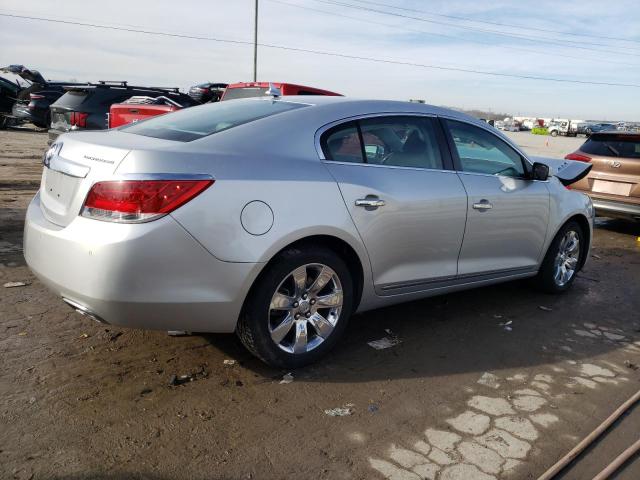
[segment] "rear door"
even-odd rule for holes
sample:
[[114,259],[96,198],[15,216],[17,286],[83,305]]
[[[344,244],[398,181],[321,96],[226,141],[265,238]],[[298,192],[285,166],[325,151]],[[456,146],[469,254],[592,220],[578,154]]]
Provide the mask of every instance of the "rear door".
[[444,119],[452,152],[459,176],[468,195],[468,212],[464,238],[458,263],[459,276],[470,276],[486,274],[516,274],[536,270],[546,235],[550,203],[547,182],[528,180],[525,161],[520,154],[507,143],[488,129],[464,122]]
[[444,137],[436,118],[422,116],[390,115],[363,119],[343,123],[325,131],[320,138],[327,167],[339,184],[344,200],[369,254],[376,291],[382,295],[424,290],[455,277],[466,217],[466,194],[460,180],[455,172],[446,148],[442,148]]

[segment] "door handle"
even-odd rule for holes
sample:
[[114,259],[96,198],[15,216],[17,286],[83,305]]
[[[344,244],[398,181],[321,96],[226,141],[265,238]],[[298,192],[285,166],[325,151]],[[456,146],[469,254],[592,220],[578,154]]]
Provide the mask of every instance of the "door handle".
[[472,207],[477,210],[483,211],[492,209],[493,205],[489,202],[488,201],[484,199],[477,203],[474,203]]
[[377,197],[367,197],[367,198],[355,200],[355,206],[370,208],[375,209],[379,207],[382,207],[386,205],[385,201],[380,199]]

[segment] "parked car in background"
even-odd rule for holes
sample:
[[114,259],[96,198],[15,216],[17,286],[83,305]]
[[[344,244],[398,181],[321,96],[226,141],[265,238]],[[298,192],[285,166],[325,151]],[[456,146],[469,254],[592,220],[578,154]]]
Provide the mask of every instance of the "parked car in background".
[[212,83],[208,82],[197,85],[191,87],[188,93],[194,100],[200,103],[207,103],[220,101],[221,98],[227,86],[227,83]]
[[50,106],[62,96],[66,92],[65,87],[80,85],[79,83],[67,82],[49,82],[41,90],[33,91],[25,98],[19,98],[14,105],[12,111],[12,115],[21,123],[32,123],[38,127],[43,128],[49,128],[51,124],[51,115]]
[[176,101],[164,96],[155,97],[141,96],[134,96],[121,103],[111,105],[109,112],[109,124],[108,128],[114,128],[131,123],[134,123],[151,117],[168,113],[181,109],[185,107]]
[[578,124],[568,120],[566,121],[551,122],[547,128],[548,134],[554,137],[560,135],[570,137],[576,137],[578,133]]
[[593,133],[577,151],[567,155],[565,159],[587,162],[594,166],[587,177],[574,184],[571,188],[590,194],[597,214],[604,216],[622,217],[640,220],[640,133],[611,131],[607,132]]
[[6,128],[11,120],[13,106],[17,100],[19,93],[23,88],[11,78],[0,76],[0,129]]
[[134,96],[145,96],[154,98],[164,96],[183,106],[190,106],[199,104],[188,95],[180,92],[178,88],[163,88],[136,86],[131,86],[124,82],[110,82],[102,81],[98,83],[90,83],[66,88],[66,93],[59,98],[51,107],[51,128],[49,132],[49,142],[53,141],[62,133],[79,130],[94,130],[107,129],[109,125],[108,115],[111,105],[120,103]]
[[585,127],[585,135],[591,135],[592,133],[596,133],[606,131],[616,130],[616,125],[609,123],[597,123],[593,124],[590,124]]
[[341,94],[312,87],[305,86],[286,83],[270,82],[245,82],[241,83],[236,83],[228,85],[221,99],[223,101],[242,98],[259,97],[269,96],[268,89],[273,87],[279,90],[281,95],[309,95],[332,96],[342,96]]
[[0,78],[0,128],[9,125],[17,125],[27,122],[32,122],[44,127],[46,122],[45,116],[38,115],[42,112],[34,112],[28,108],[31,100],[30,95],[50,90],[61,89],[62,83],[46,81],[37,70],[29,69],[22,65],[10,65],[0,69],[0,73],[4,76]]
[[569,289],[589,255],[592,233],[592,205],[588,196],[564,188],[592,168],[588,163],[530,159],[518,146],[490,126],[460,112],[416,103],[352,99],[334,96],[272,97],[210,103],[104,132],[80,132],[61,136],[45,155],[41,187],[28,208],[25,226],[25,259],[35,274],[73,308],[99,321],[141,328],[206,332],[236,332],[247,349],[269,364],[289,369],[317,361],[339,341],[353,313],[458,290],[531,277],[545,291],[558,294]]

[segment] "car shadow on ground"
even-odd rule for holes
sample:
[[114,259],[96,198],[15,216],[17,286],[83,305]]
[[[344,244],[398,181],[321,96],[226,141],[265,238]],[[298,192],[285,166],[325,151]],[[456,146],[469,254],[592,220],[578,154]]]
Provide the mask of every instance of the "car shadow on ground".
[[603,217],[597,217],[595,221],[595,226],[599,229],[622,234],[632,235],[636,237],[640,236],[640,221],[634,221],[622,219]]
[[[333,351],[318,363],[298,370],[295,379],[313,382],[363,382],[391,378],[435,377],[467,373],[521,368],[561,361],[591,358],[625,346],[624,342],[601,338],[586,338],[575,332],[584,329],[584,321],[622,329],[627,340],[638,340],[640,327],[632,302],[624,305],[618,304],[615,312],[611,312],[611,304],[603,298],[602,286],[598,279],[578,277],[572,290],[563,295],[546,295],[532,290],[526,281],[514,282],[421,300],[358,314],[351,319],[344,338]],[[235,336],[204,335],[211,344],[262,377],[282,375],[281,371],[267,367],[244,350]],[[376,350],[366,343],[384,337],[397,338],[401,343],[388,349]],[[618,291],[622,299],[632,292]]]

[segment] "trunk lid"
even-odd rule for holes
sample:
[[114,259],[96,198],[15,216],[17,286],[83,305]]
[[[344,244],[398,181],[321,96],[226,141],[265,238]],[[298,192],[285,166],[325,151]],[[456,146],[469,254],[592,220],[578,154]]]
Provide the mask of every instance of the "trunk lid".
[[[61,227],[67,226],[80,213],[85,200],[93,184],[99,181],[115,180],[120,171],[128,168],[128,172],[155,173],[172,170],[158,164],[158,159],[167,151],[174,164],[176,156],[172,154],[181,143],[129,134],[115,130],[106,131],[72,132],[60,136],[45,155],[40,192],[41,200],[41,208],[45,217],[51,222]],[[134,154],[145,156],[146,160],[143,166],[136,165]]]
[[41,197],[41,206],[44,216],[53,223],[63,227],[69,224],[79,213],[88,192],[95,181],[111,176],[120,163],[130,151],[129,149],[88,143],[75,138],[76,134],[70,134],[60,138],[45,155],[40,193]]

